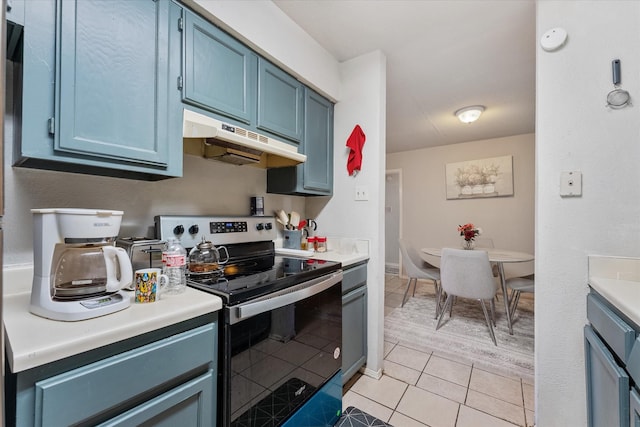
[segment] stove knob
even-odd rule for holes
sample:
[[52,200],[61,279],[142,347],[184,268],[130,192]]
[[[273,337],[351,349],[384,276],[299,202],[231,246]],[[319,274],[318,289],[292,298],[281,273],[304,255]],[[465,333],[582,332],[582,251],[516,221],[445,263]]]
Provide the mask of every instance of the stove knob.
[[265,229],[267,230],[271,230],[272,228],[272,224],[270,223],[265,223]]
[[260,231],[264,229],[264,225],[262,223],[258,223],[256,226],[256,228],[259,232]]
[[188,231],[189,231],[190,234],[194,235],[198,233],[199,232],[199,228],[198,225],[194,224],[195,225],[190,226]]
[[174,227],[173,231],[175,235],[182,235],[184,232],[184,226],[182,225],[176,225],[178,226]]

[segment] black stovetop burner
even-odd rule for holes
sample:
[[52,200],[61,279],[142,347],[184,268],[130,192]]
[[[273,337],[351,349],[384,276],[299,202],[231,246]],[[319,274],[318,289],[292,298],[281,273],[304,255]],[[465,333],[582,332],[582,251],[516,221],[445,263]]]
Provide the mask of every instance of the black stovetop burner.
[[310,259],[273,256],[263,257],[228,263],[224,269],[224,276],[203,278],[199,277],[189,277],[187,282],[189,286],[218,295],[222,298],[225,305],[233,305],[253,299],[328,274],[341,268],[341,263],[338,262]]

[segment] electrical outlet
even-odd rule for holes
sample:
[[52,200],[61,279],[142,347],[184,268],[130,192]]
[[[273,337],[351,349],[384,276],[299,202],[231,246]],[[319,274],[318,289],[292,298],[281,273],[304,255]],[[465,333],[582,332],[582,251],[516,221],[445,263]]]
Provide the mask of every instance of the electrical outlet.
[[365,201],[369,200],[369,194],[368,187],[366,186],[356,186],[355,189],[355,195],[354,200],[359,201]]
[[560,196],[565,197],[576,197],[582,195],[582,176],[580,171],[566,171],[561,173],[560,188]]

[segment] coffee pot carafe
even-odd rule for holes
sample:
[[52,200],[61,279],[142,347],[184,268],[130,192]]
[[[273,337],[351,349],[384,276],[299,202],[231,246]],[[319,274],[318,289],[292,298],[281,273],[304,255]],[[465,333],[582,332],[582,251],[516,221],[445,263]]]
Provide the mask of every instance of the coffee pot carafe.
[[122,289],[131,285],[133,278],[132,266],[127,253],[123,248],[115,247],[115,241],[119,230],[123,211],[118,211],[83,209],[32,209],[34,224],[34,273],[31,297],[30,311],[37,315],[56,320],[73,321],[97,317],[127,308],[130,304],[130,297]]
[[115,247],[108,243],[72,245],[60,243],[55,246],[52,266],[53,280],[52,297],[56,300],[75,299],[99,294],[116,292],[131,283],[132,279],[129,273],[132,269],[129,257],[125,251]]

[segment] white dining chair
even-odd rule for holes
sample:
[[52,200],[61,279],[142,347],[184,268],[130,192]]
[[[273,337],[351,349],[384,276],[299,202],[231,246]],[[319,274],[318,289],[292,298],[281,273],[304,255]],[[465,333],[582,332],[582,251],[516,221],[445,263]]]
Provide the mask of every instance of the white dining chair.
[[421,258],[415,249],[407,245],[403,239],[399,239],[399,245],[403,264],[408,276],[408,282],[403,297],[401,308],[405,304],[408,292],[412,282],[414,283],[413,294],[414,297],[418,279],[423,279],[432,281],[434,285],[436,297],[436,303],[435,318],[437,318],[440,310],[441,302],[440,272],[438,268],[428,263]]
[[520,298],[521,292],[531,293],[535,293],[535,283],[534,274],[529,276],[519,277],[513,277],[506,280],[506,285],[511,291],[509,297],[509,308],[511,319],[513,319]]
[[[467,250],[448,248],[443,248],[440,267],[442,291],[447,297],[439,315],[436,330],[440,328],[447,310],[451,317],[452,304],[455,297],[479,300],[482,308],[492,341],[496,346],[497,344],[493,328],[495,308],[494,299],[497,289],[487,252],[482,250]],[[485,300],[490,302],[491,318],[486,307]]]

